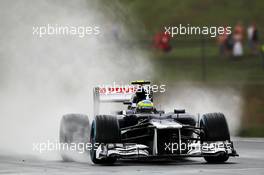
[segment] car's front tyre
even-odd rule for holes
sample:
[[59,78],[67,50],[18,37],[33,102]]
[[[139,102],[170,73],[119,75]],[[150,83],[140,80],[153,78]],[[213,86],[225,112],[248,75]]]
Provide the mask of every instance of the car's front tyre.
[[95,164],[111,164],[115,162],[117,158],[112,157],[101,159],[97,159],[96,156],[96,150],[98,146],[102,143],[120,143],[121,138],[120,133],[119,124],[117,118],[113,116],[105,115],[97,115],[92,123],[90,139],[91,145],[92,143],[92,148],[90,152],[91,161]]
[[[201,138],[201,142],[205,142],[224,141],[229,141],[230,139],[230,135],[228,125],[225,118],[224,114],[220,113],[209,113],[203,115],[200,121],[200,128],[201,126],[203,133],[202,131]],[[224,152],[216,156],[205,156],[204,159],[209,163],[222,163],[228,160],[229,157],[227,153]]]

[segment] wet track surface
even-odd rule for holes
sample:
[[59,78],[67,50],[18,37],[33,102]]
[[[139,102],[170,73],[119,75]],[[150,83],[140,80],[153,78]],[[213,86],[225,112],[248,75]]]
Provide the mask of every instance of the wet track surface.
[[112,166],[102,166],[94,165],[89,162],[85,163],[54,161],[48,161],[31,158],[26,158],[11,156],[0,156],[0,174],[92,174],[98,175],[102,174],[129,175],[140,174],[144,175],[151,174],[153,175],[158,174],[201,174],[205,175],[218,174],[248,174],[252,175],[255,174],[264,174],[264,139],[235,139],[234,144],[236,149],[240,156],[236,158],[230,158],[228,162],[223,164],[208,164],[201,158],[184,159],[171,162],[140,162],[128,161],[118,162]]

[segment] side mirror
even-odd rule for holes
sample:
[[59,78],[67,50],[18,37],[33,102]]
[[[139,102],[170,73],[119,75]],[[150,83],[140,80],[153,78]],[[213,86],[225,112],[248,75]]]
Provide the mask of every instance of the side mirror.
[[177,114],[181,114],[185,113],[185,109],[174,109],[174,113]]

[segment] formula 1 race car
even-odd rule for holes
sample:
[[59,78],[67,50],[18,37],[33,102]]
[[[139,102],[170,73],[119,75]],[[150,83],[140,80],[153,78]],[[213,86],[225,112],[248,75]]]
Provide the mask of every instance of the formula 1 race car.
[[[203,157],[208,163],[219,163],[227,161],[230,156],[238,156],[230,139],[230,135],[227,122],[223,113],[210,113],[199,116],[195,116],[187,113],[182,109],[176,109],[172,112],[165,113],[164,111],[156,109],[153,104],[153,94],[151,90],[150,82],[142,81],[137,81],[127,88],[94,88],[94,118],[92,122],[91,127],[87,116],[78,114],[70,114],[64,116],[61,121],[60,140],[63,143],[69,143],[77,140],[74,138],[78,137],[77,142],[91,143],[90,158],[94,164],[110,164],[119,159],[135,159],[139,160],[154,159],[173,159],[181,157]],[[103,115],[99,114],[100,102],[121,102],[128,106],[126,110],[118,111],[114,114],[110,115]],[[79,128],[78,132],[74,131],[74,127]],[[90,128],[90,139],[87,129]],[[62,159],[66,160],[65,155]]]

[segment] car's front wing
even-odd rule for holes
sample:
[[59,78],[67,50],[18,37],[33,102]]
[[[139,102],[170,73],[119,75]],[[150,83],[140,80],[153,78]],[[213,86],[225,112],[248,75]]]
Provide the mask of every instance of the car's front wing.
[[225,153],[229,155],[230,156],[239,156],[236,152],[233,147],[233,143],[230,141],[220,141],[216,142],[209,142],[205,143],[205,142],[201,144],[200,142],[192,143],[188,146],[189,151],[185,154],[174,153],[173,151],[175,151],[172,147],[168,147],[168,145],[165,145],[164,149],[171,149],[171,154],[154,154],[150,153],[149,148],[148,146],[140,144],[132,143],[126,143],[104,144],[100,144],[96,151],[96,158],[99,159],[110,157],[114,157],[119,158],[128,159],[161,158],[165,157],[169,158],[180,157],[193,157],[216,156]]

